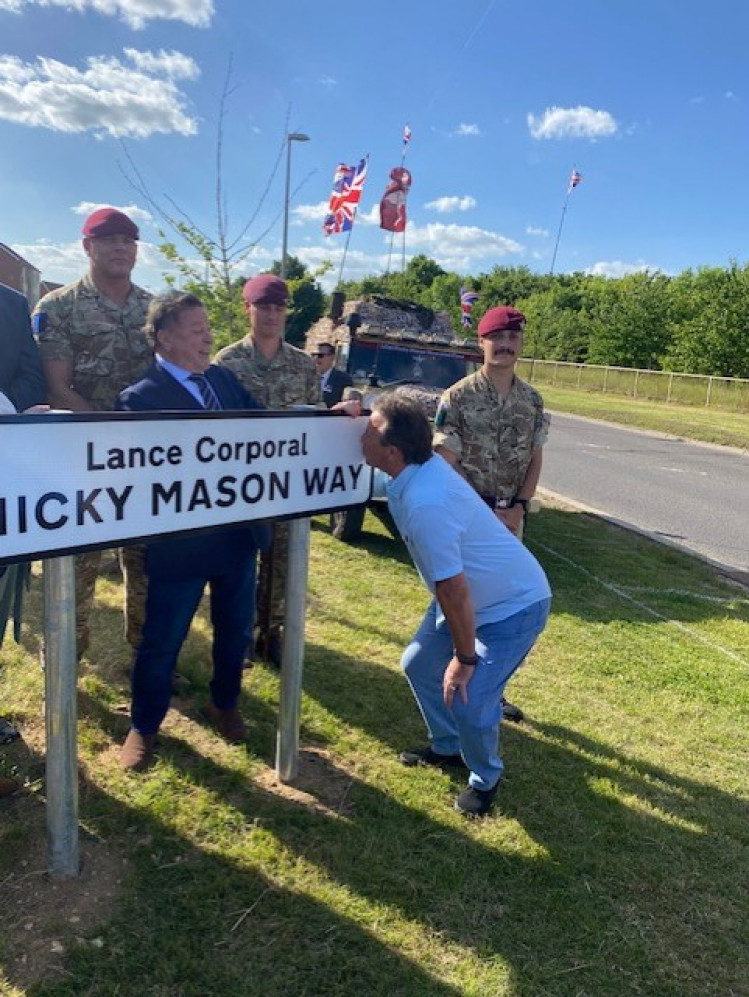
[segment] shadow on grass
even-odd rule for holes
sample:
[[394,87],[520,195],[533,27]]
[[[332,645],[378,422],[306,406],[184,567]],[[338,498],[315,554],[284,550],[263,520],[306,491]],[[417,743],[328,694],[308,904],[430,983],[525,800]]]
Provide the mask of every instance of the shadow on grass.
[[[65,976],[29,988],[29,997],[92,995],[208,997],[230,995],[337,997],[454,997],[467,993],[613,997],[628,993],[700,997],[746,992],[746,970],[735,956],[743,944],[747,912],[735,885],[747,844],[745,808],[732,796],[648,765],[561,726],[537,725],[507,732],[508,750],[517,760],[501,796],[502,815],[477,824],[463,822],[449,807],[459,783],[431,770],[410,771],[404,788],[386,792],[325,761],[303,790],[321,801],[317,809],[290,799],[205,756],[179,737],[165,736],[161,763],[149,775],[124,779],[109,793],[82,772],[81,818],[91,830],[106,829],[107,845],[128,855],[132,878],[100,950],[82,944],[65,962]],[[82,698],[81,714],[107,730],[118,731],[121,720],[93,697]],[[471,986],[460,983],[461,960],[484,976]],[[442,817],[423,812],[419,803],[444,799]],[[189,831],[177,829],[179,809],[195,811]],[[401,716],[404,704],[394,705],[390,722]]]

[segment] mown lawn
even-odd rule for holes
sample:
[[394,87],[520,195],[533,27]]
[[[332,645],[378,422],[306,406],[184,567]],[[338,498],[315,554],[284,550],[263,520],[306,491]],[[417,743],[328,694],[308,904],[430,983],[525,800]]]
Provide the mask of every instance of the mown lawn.
[[423,740],[422,725],[397,661],[427,601],[401,546],[370,516],[365,543],[352,548],[331,540],[321,519],[313,523],[300,779],[294,787],[279,787],[273,772],[278,677],[260,664],[246,674],[243,707],[253,730],[249,750],[224,745],[203,720],[208,632],[204,618],[195,629],[179,665],[191,685],[169,716],[158,766],[142,777],[120,774],[114,750],[127,728],[126,662],[116,579],[101,584],[95,640],[80,681],[81,812],[85,871],[80,883],[54,888],[44,878],[44,831],[38,580],[32,596],[22,649],[5,644],[4,709],[22,724],[26,744],[0,750],[0,771],[15,765],[28,782],[24,794],[0,804],[0,867],[7,931],[0,933],[0,992],[13,996],[330,997],[622,997],[725,997],[749,994],[748,788],[749,596],[686,556],[577,513],[546,509],[532,520],[528,542],[548,571],[555,594],[551,625],[511,687],[511,698],[526,710],[527,721],[504,731],[505,780],[497,814],[482,822],[466,822],[451,807],[461,781],[434,771],[402,769],[396,753]]
[[709,443],[731,446],[749,451],[749,414],[705,407],[650,401],[565,387],[561,388],[533,382],[544,398],[547,408],[571,414],[595,418]]

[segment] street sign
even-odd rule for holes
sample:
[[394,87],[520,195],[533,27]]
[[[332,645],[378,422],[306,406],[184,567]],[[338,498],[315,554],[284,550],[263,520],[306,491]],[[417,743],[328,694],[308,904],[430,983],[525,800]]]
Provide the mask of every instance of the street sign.
[[56,414],[0,417],[3,444],[0,483],[0,562],[52,556],[171,534],[213,529],[254,520],[310,515],[366,502],[371,490],[371,472],[363,461],[360,441],[367,420],[320,410],[298,412],[197,412]]

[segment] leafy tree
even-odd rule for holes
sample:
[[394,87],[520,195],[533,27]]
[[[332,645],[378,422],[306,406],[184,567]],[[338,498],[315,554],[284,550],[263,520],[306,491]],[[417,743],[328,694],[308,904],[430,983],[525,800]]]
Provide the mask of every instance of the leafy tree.
[[669,368],[679,371],[731,377],[749,378],[749,266],[739,267],[734,260],[728,268],[704,267],[695,272],[687,270],[672,281],[672,305],[673,323],[671,341],[666,358]]
[[599,364],[650,369],[661,369],[663,358],[669,347],[671,332],[669,322],[669,278],[664,274],[648,271],[634,273],[617,280],[605,279],[596,283],[593,304],[593,326],[588,349],[588,362]]

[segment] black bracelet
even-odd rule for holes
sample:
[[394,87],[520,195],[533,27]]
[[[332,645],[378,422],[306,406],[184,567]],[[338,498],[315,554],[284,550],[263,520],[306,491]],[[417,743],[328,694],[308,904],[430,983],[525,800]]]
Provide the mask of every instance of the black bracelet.
[[471,667],[475,666],[478,660],[478,655],[474,653],[475,654],[469,655],[462,655],[456,651],[455,656],[461,665]]
[[516,497],[512,501],[511,505],[513,507],[517,505],[521,505],[526,513],[529,507],[529,500],[524,498]]

